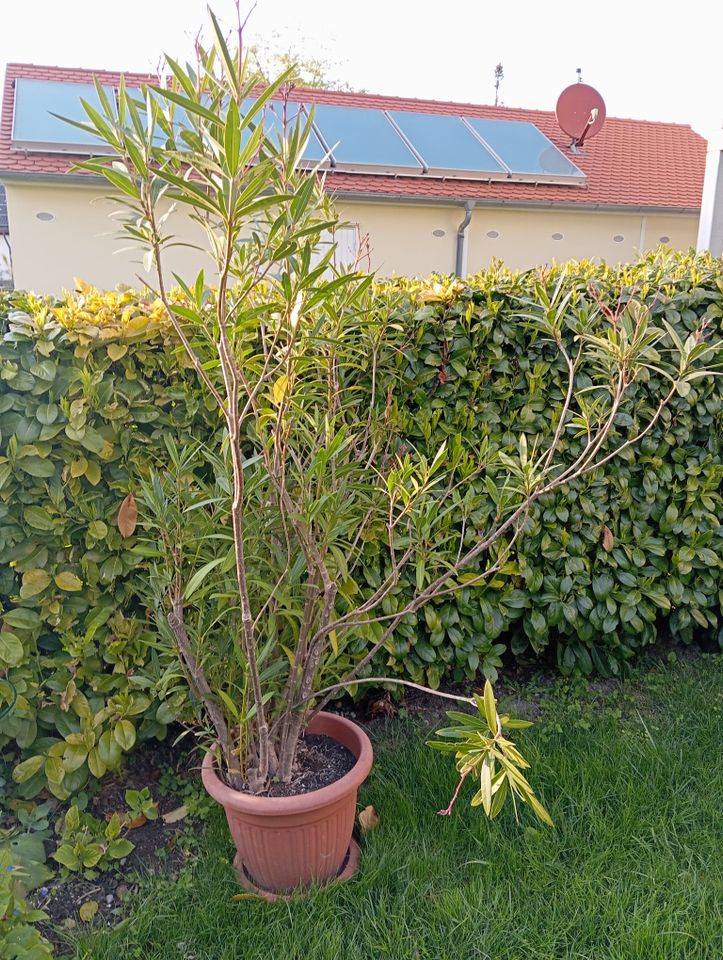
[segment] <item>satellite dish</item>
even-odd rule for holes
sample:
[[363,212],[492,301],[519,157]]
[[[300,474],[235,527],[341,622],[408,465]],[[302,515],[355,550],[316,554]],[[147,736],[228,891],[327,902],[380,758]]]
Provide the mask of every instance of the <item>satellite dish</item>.
[[581,147],[586,139],[595,136],[603,126],[606,116],[605,102],[599,92],[589,85],[579,82],[569,86],[560,94],[556,106],[556,115],[558,123],[562,130],[572,138],[571,146],[574,152]]

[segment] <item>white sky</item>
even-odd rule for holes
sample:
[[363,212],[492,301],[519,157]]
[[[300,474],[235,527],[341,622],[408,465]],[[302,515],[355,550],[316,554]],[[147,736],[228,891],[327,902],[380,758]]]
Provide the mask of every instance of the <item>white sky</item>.
[[[333,60],[335,76],[370,92],[487,103],[494,101],[493,73],[496,62],[503,62],[502,102],[508,105],[553,110],[559,91],[576,80],[575,69],[582,66],[584,81],[598,88],[607,102],[608,115],[688,123],[708,137],[723,123],[723,3],[708,0],[599,0],[593,4],[580,0],[514,0],[508,3],[460,0],[259,0],[246,33],[248,41],[269,40],[307,55]],[[132,70],[155,70],[162,50],[183,57],[190,52],[197,28],[206,23],[206,0],[0,0],[0,69],[7,61]],[[234,23],[233,0],[215,0],[213,5],[220,19],[229,27]]]

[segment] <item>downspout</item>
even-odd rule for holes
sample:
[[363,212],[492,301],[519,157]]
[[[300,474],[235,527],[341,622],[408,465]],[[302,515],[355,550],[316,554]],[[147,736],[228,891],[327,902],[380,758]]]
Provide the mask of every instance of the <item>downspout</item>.
[[472,217],[472,212],[474,205],[474,201],[467,201],[465,204],[465,215],[458,227],[457,232],[456,248],[455,271],[456,276],[460,277],[466,272],[467,234],[466,232]]

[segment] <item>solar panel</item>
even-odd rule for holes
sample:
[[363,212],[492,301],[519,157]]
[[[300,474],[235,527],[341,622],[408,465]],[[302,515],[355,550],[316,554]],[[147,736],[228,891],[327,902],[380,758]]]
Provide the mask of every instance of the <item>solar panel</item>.
[[[15,82],[14,112],[12,137],[13,145],[30,151],[83,153],[104,152],[104,148],[95,137],[53,116],[52,113],[81,122],[87,121],[87,116],[80,102],[81,98],[100,110],[100,102],[94,84],[75,83],[19,78]],[[103,89],[113,102],[115,97],[112,87],[104,85]]]
[[[447,177],[580,184],[585,182],[585,174],[531,122],[466,117],[395,110],[391,111],[323,104],[270,101],[260,113],[267,136],[279,141],[284,132],[284,114],[288,125],[305,120],[313,110],[313,126],[303,154],[303,166],[322,165],[349,172],[414,176]],[[100,110],[98,92],[93,84],[18,78],[15,82],[12,146],[30,151],[88,154],[113,152],[90,134],[71,126],[52,114],[83,122],[87,120],[81,98]],[[174,107],[174,123],[179,129],[192,126],[183,108]],[[139,103],[141,116],[145,122],[145,102],[140,88],[129,88],[128,94]],[[116,91],[110,86],[102,87],[112,104],[116,102]],[[247,99],[240,108],[245,114],[255,101]],[[159,131],[155,138],[156,145],[164,146],[164,135]]]
[[422,173],[422,165],[382,110],[345,107],[323,104],[314,104],[314,123],[324,142],[333,151],[334,165],[352,172],[387,174],[399,173],[417,175]]
[[583,172],[573,163],[531,122],[464,117],[464,122],[483,138],[485,142],[511,171],[518,174],[537,174],[544,178],[548,176],[556,178],[563,177],[585,178]]
[[422,158],[432,176],[471,177],[492,176],[498,179],[506,176],[507,170],[483,145],[470,129],[457,117],[439,114],[427,114],[395,110],[389,111],[389,115]]
[[[302,109],[302,104],[294,102],[269,101],[259,114],[263,117],[265,135],[278,143],[284,134],[284,123],[288,127],[292,127],[297,123],[306,123],[307,116]],[[317,164],[324,160],[328,152],[312,128],[301,158],[308,164]],[[242,102],[241,113],[245,115],[255,101],[250,98]],[[251,134],[247,127],[242,136],[242,142],[245,144]],[[303,105],[304,109],[308,112],[310,105]]]

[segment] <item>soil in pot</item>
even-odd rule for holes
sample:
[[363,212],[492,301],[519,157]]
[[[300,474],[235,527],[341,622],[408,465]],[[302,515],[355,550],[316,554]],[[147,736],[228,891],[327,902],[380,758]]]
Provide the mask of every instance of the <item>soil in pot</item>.
[[[345,776],[355,765],[356,759],[349,749],[329,736],[316,734],[308,734],[300,741],[292,779],[289,783],[273,782],[265,796],[274,797],[286,797],[304,794],[326,787]],[[249,793],[249,789],[245,788],[240,792]]]

